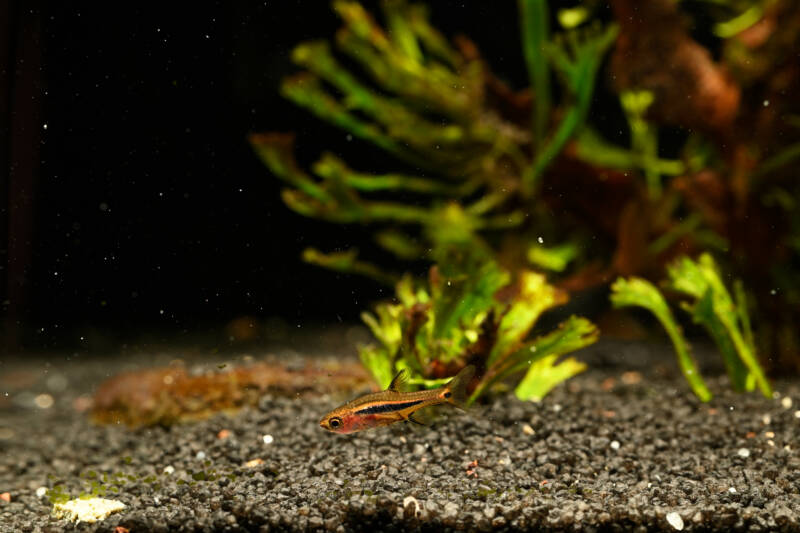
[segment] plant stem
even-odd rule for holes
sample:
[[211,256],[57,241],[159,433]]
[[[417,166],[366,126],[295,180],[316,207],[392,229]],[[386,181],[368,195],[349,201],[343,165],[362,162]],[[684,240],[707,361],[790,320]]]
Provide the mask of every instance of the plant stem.
[[546,0],[519,0],[519,6],[524,53],[531,86],[534,92],[534,103],[532,120],[533,130],[536,147],[540,147],[545,136],[550,114],[551,101],[550,90],[550,79],[548,66],[544,51],[544,47],[549,35],[549,14]]

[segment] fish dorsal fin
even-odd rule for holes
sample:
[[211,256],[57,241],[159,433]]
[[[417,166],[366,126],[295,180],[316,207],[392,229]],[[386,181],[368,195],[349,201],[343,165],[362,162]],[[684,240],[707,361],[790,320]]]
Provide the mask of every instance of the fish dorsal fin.
[[405,369],[401,369],[392,380],[388,386],[387,390],[391,391],[400,392],[408,380],[408,371]]

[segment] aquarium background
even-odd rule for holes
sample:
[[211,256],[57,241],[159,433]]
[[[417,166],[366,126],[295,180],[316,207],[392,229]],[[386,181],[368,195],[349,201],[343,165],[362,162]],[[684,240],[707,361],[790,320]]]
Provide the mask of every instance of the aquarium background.
[[[4,80],[6,155],[16,171],[3,177],[9,196],[2,195],[2,314],[9,346],[63,348],[86,345],[89,335],[105,345],[133,341],[145,334],[165,339],[222,330],[229,321],[241,316],[276,317],[292,325],[356,320],[361,309],[386,293],[384,288],[364,279],[329,272],[301,262],[300,255],[310,238],[333,247],[358,245],[370,235],[359,227],[338,227],[296,216],[281,203],[281,184],[268,173],[247,142],[246,134],[267,129],[298,132],[299,159],[312,159],[323,147],[342,154],[357,154],[365,168],[389,168],[384,155],[362,143],[349,142],[345,133],[321,122],[279,96],[280,79],[295,70],[288,55],[299,41],[332,34],[340,23],[326,2],[295,1],[261,3],[201,2],[182,12],[126,5],[96,5],[79,9],[59,2],[10,3],[9,31],[3,38],[15,76]],[[525,78],[513,3],[492,7],[443,1],[431,14],[442,29],[470,33],[496,60],[495,69],[522,84]]]
[[[264,131],[295,132],[297,160],[306,168],[326,149],[364,170],[379,172],[405,168],[386,154],[303,111],[280,95],[280,80],[298,70],[288,56],[298,42],[332,37],[341,22],[326,2],[306,1],[271,3],[202,3],[182,13],[124,5],[77,9],[54,2],[12,3],[6,7],[4,49],[3,103],[3,178],[0,295],[5,352],[22,349],[105,349],[149,339],[169,342],[202,338],[215,345],[238,339],[236,320],[258,324],[256,342],[273,329],[356,323],[360,312],[393,291],[367,279],[324,270],[300,261],[301,250],[313,244],[331,251],[353,247],[374,248],[370,229],[362,226],[331,224],[295,215],[280,200],[281,183],[257,160],[246,135]],[[528,86],[516,2],[490,4],[443,1],[431,5],[431,21],[449,37],[462,33],[474,41],[496,75],[516,90]],[[628,146],[627,122],[606,70],[600,70],[588,121],[609,140]],[[722,42],[711,34],[702,3],[685,2],[690,35],[718,58]],[[675,158],[688,133],[677,127],[658,125],[659,155]],[[609,9],[600,7],[593,14],[604,23],[612,19]],[[550,2],[552,13],[575,2]],[[363,2],[368,11],[379,12],[378,2]],[[392,258],[373,249],[373,256],[385,263]],[[423,274],[429,264],[421,262],[414,273]]]

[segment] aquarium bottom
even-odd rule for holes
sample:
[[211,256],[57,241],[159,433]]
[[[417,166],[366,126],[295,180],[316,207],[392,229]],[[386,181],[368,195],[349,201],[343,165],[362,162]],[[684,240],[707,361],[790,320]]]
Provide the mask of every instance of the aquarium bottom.
[[[554,391],[540,403],[522,403],[508,394],[464,412],[441,408],[428,428],[402,424],[350,435],[333,434],[319,428],[319,418],[343,398],[326,395],[311,397],[263,396],[257,405],[232,416],[220,414],[199,422],[131,430],[121,425],[91,425],[80,401],[92,385],[76,376],[100,375],[99,366],[66,365],[63,387],[51,407],[28,408],[21,399],[0,407],[0,531],[324,531],[559,530],[725,530],[798,531],[800,523],[800,380],[777,381],[775,398],[729,392],[725,377],[708,379],[715,398],[706,405],[696,400],[674,367],[674,360],[653,357],[654,346],[637,343],[595,348],[593,368]],[[93,495],[124,502],[125,508],[98,522],[70,522],[51,517],[52,500]],[[33,387],[24,392],[41,404],[43,392]]]

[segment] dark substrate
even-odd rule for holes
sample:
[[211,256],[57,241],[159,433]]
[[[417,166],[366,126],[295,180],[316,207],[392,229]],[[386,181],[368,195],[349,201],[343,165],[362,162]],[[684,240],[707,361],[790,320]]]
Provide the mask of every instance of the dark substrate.
[[[42,379],[25,391],[14,391],[0,410],[0,492],[9,492],[10,502],[0,501],[1,531],[112,531],[119,525],[131,531],[259,531],[288,530],[369,531],[518,530],[676,530],[682,521],[684,530],[799,531],[800,523],[800,382],[777,381],[775,398],[729,393],[725,377],[708,380],[716,398],[706,405],[693,398],[667,347],[636,343],[602,343],[583,354],[593,367],[537,404],[519,402],[509,394],[464,413],[443,409],[431,428],[402,425],[346,436],[327,433],[318,426],[320,416],[342,399],[264,397],[257,408],[177,427],[130,430],[122,426],[96,427],[73,408],[74,399],[132,361],[117,357],[113,370],[107,361],[73,361],[47,366]],[[102,522],[74,524],[50,518],[51,504],[40,488],[61,485],[72,497],[91,489],[91,472],[96,474],[95,486],[128,507]],[[52,384],[54,374],[59,376],[51,409],[30,408],[26,402]],[[3,367],[8,372],[39,365],[33,360]]]

